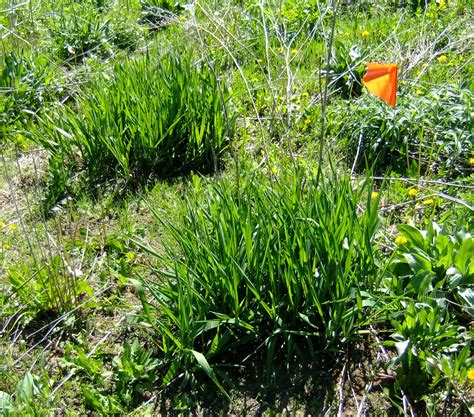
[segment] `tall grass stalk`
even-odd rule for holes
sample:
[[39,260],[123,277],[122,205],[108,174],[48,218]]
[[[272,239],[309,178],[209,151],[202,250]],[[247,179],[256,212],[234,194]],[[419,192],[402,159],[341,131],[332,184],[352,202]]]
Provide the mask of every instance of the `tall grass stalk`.
[[321,106],[321,132],[319,149],[318,166],[316,181],[318,183],[320,178],[322,169],[325,134],[326,110],[328,97],[329,77],[329,69],[331,62],[332,46],[333,48],[334,36],[335,28],[338,9],[338,5],[337,0],[333,0],[330,7],[333,12],[333,16],[330,35],[328,43],[326,47],[327,48],[326,67],[325,82],[323,98]]

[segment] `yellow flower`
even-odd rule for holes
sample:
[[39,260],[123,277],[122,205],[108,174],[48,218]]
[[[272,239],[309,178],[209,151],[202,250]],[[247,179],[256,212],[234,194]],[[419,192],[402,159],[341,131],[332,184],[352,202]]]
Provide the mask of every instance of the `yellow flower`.
[[309,97],[309,93],[308,92],[304,92],[300,95],[302,95],[302,97]]
[[404,245],[409,242],[408,241],[407,238],[404,237],[400,235],[398,235],[395,239],[395,243],[398,245]]
[[445,63],[447,61],[447,57],[445,55],[441,55],[438,57],[438,61],[442,63]]
[[292,55],[296,55],[298,53],[298,49],[294,48],[292,50],[291,48],[291,53]]
[[10,247],[10,245],[6,243],[5,244],[4,243],[2,247],[3,249],[4,250],[8,250]]
[[251,82],[252,80],[252,83],[257,83],[259,81],[258,78],[252,78]]
[[11,232],[12,231],[16,230],[16,226],[17,228],[16,224],[13,223],[9,225],[8,228]]
[[369,36],[369,33],[366,29],[365,31],[363,31],[361,35],[363,36],[361,37],[365,37],[364,38]]
[[0,229],[4,227],[5,225],[5,223],[1,221],[0,222]]
[[412,188],[408,190],[407,193],[410,197],[412,197],[416,196],[417,192],[418,191],[414,188]]
[[274,174],[275,174],[279,171],[278,170],[274,165],[271,169],[271,173]]
[[474,381],[474,368],[470,368],[467,373],[467,377],[470,381]]
[[181,21],[185,21],[186,19],[186,17],[184,16],[179,16],[179,20]]
[[278,53],[282,53],[283,52],[283,48],[282,47],[278,47],[277,50]]
[[343,36],[347,37],[351,34],[349,32],[345,32],[344,31]]
[[379,193],[375,191],[374,190],[371,194],[371,198],[375,198],[378,197]]
[[126,258],[130,261],[134,260],[136,258],[136,254],[132,252],[127,252],[125,255]]
[[430,205],[434,203],[434,200],[430,198],[431,199],[427,199],[423,201],[423,204],[426,205]]
[[414,92],[418,95],[424,94],[423,93],[423,91],[421,89],[418,89]]
[[474,165],[474,157],[471,157],[467,159],[467,164],[470,165]]
[[444,0],[440,0],[439,3],[439,8],[441,9],[445,9],[447,5],[446,6],[446,1]]

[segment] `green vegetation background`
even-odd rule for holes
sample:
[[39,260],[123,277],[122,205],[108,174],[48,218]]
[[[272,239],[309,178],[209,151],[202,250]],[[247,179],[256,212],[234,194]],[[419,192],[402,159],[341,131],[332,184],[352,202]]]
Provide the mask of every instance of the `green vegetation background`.
[[[472,5],[464,0],[431,2],[254,1],[219,1],[108,0],[19,2],[0,0],[0,12],[0,415],[99,414],[223,414],[467,415],[473,411],[474,364],[472,354],[472,321],[474,313],[473,169],[474,165],[472,110],[473,83]],[[399,64],[398,107],[392,108],[366,92],[361,83],[367,61]]]

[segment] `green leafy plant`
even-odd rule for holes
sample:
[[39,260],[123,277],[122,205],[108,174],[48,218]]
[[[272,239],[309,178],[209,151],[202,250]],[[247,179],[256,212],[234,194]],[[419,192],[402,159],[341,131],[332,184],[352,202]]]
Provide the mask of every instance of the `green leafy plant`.
[[341,129],[340,133],[344,139],[345,151],[350,155],[360,155],[359,169],[365,167],[366,163],[376,172],[383,172],[390,168],[402,174],[408,172],[428,173],[432,172],[451,177],[468,174],[467,162],[471,151],[472,138],[471,117],[472,95],[470,91],[444,86],[424,94],[414,95],[408,94],[400,96],[396,108],[393,109],[377,98],[366,95],[343,106],[338,106],[334,111],[333,127]]
[[271,379],[277,366],[290,367],[294,360],[304,360],[316,356],[315,352],[336,349],[354,337],[366,307],[365,296],[374,288],[376,273],[373,239],[378,223],[375,201],[368,200],[366,209],[358,214],[357,205],[368,198],[367,187],[354,190],[346,178],[331,178],[318,186],[313,177],[282,175],[269,180],[250,172],[248,180],[237,189],[227,182],[221,181],[205,190],[199,189],[185,201],[179,227],[165,222],[178,248],[170,246],[167,257],[162,257],[151,249],[141,245],[152,255],[160,257],[166,266],[159,274],[159,282],[144,280],[136,284],[143,304],[143,314],[156,333],[154,340],[161,352],[166,369],[163,384],[171,382],[183,371],[186,382],[195,381],[197,370],[204,372],[220,389],[219,376],[225,375],[221,366],[257,366],[253,372],[262,373]]
[[[28,240],[31,251],[27,259],[17,261],[5,268],[5,281],[16,298],[20,302],[21,308],[26,307],[28,311],[25,317],[40,315],[63,313],[72,309],[77,305],[82,295],[86,294],[91,295],[92,290],[88,282],[73,256],[77,244],[84,244],[78,241],[72,242],[61,234],[61,226],[58,220],[58,243],[55,242],[49,233],[46,242],[39,240],[40,235],[36,235],[38,245],[46,246],[39,249],[33,246],[32,241]],[[38,233],[37,229],[32,233]]]
[[[395,346],[397,350],[397,355],[390,364],[396,368],[396,378],[395,389],[402,389],[412,401],[416,401],[433,390],[439,380],[440,372],[438,366],[442,363],[442,358],[451,353],[457,352],[466,345],[467,336],[465,328],[451,321],[443,309],[407,299],[402,301],[403,315],[399,313],[390,321],[396,332],[391,337],[395,340],[384,342],[389,346]],[[439,377],[433,380],[434,375]]]
[[467,359],[471,336],[465,326],[472,318],[474,311],[472,288],[474,281],[474,241],[471,235],[464,230],[459,230],[453,236],[434,222],[425,230],[419,230],[409,225],[399,225],[398,247],[387,269],[389,277],[387,281],[390,294],[399,299],[396,307],[390,310],[389,316],[394,332],[390,341],[386,341],[385,345],[397,347],[397,355],[392,361],[391,366],[395,367],[396,376],[395,390],[400,389],[413,401],[421,401],[430,393],[443,389],[447,392],[462,392],[461,388],[466,379],[465,373],[469,366]]
[[399,246],[389,269],[391,278],[392,291],[397,294],[405,294],[416,297],[420,302],[433,302],[442,303],[449,302],[446,306],[467,319],[474,316],[474,293],[472,289],[474,282],[474,240],[470,233],[462,229],[453,234],[433,222],[426,230],[419,230],[409,225],[398,225],[400,234],[407,242]]
[[71,10],[64,10],[57,21],[50,22],[49,29],[56,48],[56,53],[58,57],[66,65],[73,65],[83,63],[86,59],[91,57],[106,58],[110,56],[113,52],[114,27],[111,23],[110,19],[98,11],[97,7],[90,3],[86,2],[81,4],[74,4]]
[[50,393],[49,387],[37,376],[27,371],[22,380],[19,381],[13,394],[9,394],[0,390],[0,415],[6,417],[20,415],[40,415],[44,413],[47,400]]
[[[306,36],[314,31],[316,23],[320,15],[320,11],[315,3],[309,0],[299,1],[292,0],[282,3],[279,13],[275,16],[277,27],[284,27],[288,38],[295,36],[296,33],[301,32],[303,36]],[[276,12],[271,8],[269,8],[269,13],[273,14]],[[258,8],[254,2],[252,6]]]
[[40,267],[31,267],[24,263],[20,263],[11,267],[7,271],[7,279],[13,291],[28,308],[33,316],[40,313],[56,312],[57,313],[69,310],[76,304],[81,294],[90,291],[90,288],[80,275],[80,272],[71,270],[65,267],[60,255],[54,255]]
[[152,358],[152,352],[144,349],[140,344],[139,340],[135,339],[132,343],[125,342],[121,353],[113,357],[112,362],[113,369],[104,372],[104,360],[98,356],[104,356],[103,353],[88,354],[79,346],[67,342],[63,362],[64,367],[73,368],[75,373],[81,376],[83,380],[91,384],[84,385],[82,391],[85,402],[89,408],[103,412],[124,412],[124,410],[138,405],[145,392],[151,392],[158,377],[156,370],[159,361]]
[[137,399],[146,391],[152,391],[158,377],[156,373],[156,369],[159,364],[157,360],[152,358],[152,351],[146,350],[141,347],[138,339],[135,339],[132,344],[125,342],[122,354],[115,357],[113,361],[114,371],[114,376],[117,380],[116,385],[116,390],[122,403],[129,405],[133,403],[138,403]]
[[[150,177],[171,177],[191,171],[208,172],[215,170],[227,146],[235,118],[225,109],[228,97],[224,84],[218,81],[205,65],[193,66],[188,56],[171,55],[163,57],[156,65],[148,58],[132,60],[116,66],[112,78],[102,76],[96,85],[86,87],[73,108],[62,106],[39,120],[39,127],[33,134],[33,139],[48,150],[52,158],[62,162],[52,166],[54,174],[57,169],[75,172],[83,172],[91,185],[114,177],[134,184],[146,182]],[[63,179],[64,174],[58,174],[58,178]]]
[[362,92],[362,79],[365,67],[361,64],[361,56],[362,56],[359,45],[352,45],[349,49],[341,42],[337,41],[334,46],[334,50],[329,71],[330,86],[344,98],[359,97]]
[[[48,67],[46,60],[42,57],[27,56],[26,54],[13,52],[4,55],[0,64],[0,68],[4,67],[0,73],[0,123],[3,127],[0,131],[0,137],[6,135],[6,128],[16,123],[25,124],[31,119],[33,114],[35,113],[54,98],[52,73]],[[61,89],[56,86],[56,92]]]

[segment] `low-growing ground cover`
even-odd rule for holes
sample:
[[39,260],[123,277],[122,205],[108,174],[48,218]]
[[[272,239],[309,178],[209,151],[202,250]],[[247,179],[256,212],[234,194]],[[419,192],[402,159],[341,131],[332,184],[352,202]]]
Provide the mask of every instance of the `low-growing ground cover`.
[[[472,347],[474,288],[472,100],[473,93],[472,6],[464,1],[394,4],[390,2],[289,1],[156,1],[16,2],[2,0],[0,20],[0,415],[150,415],[169,414],[305,415],[468,415],[473,412],[474,365]],[[399,66],[398,106],[394,109],[367,93],[361,84],[366,62],[396,62]]]

